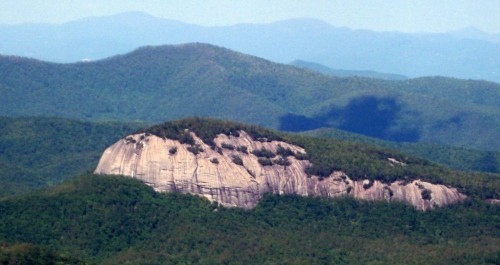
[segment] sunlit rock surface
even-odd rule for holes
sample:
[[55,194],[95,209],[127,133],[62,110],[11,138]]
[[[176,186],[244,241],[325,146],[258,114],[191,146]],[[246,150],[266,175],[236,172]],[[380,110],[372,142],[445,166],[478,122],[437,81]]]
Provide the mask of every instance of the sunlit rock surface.
[[[235,146],[234,150],[222,148],[213,149],[191,132],[197,144],[204,150],[196,155],[188,150],[190,145],[144,133],[132,135],[120,140],[104,151],[95,173],[106,174],[125,175],[140,179],[160,192],[177,192],[197,194],[228,207],[254,208],[264,193],[271,192],[278,194],[296,194],[304,196],[315,196],[334,197],[346,195],[361,199],[370,200],[402,201],[410,204],[421,210],[426,210],[460,201],[467,198],[454,188],[429,183],[417,180],[410,183],[396,182],[387,184],[376,181],[371,182],[367,180],[354,181],[342,172],[334,172],[327,179],[305,174],[305,168],[312,164],[307,160],[298,160],[291,155],[287,159],[290,165],[284,166],[275,164],[271,166],[262,166],[251,152],[263,148],[276,152],[278,146],[289,148],[294,152],[306,153],[303,148],[279,141],[255,141],[249,135],[242,131],[239,137],[219,135],[213,140],[219,148],[223,144]],[[233,162],[235,155],[242,159],[244,165],[239,165]],[[236,147],[246,147],[247,152],[237,151]]]

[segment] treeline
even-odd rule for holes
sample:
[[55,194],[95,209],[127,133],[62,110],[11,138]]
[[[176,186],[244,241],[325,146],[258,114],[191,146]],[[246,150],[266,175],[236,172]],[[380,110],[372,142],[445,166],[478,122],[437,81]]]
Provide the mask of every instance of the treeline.
[[150,133],[161,137],[180,141],[180,142],[194,145],[194,139],[189,135],[189,131],[194,132],[205,143],[211,146],[215,146],[214,139],[219,134],[231,135],[238,137],[241,130],[245,131],[255,140],[269,141],[276,140],[282,140],[278,132],[275,132],[258,126],[229,121],[206,118],[193,117],[174,121],[167,122],[144,129],[139,130],[137,133]]
[[398,203],[358,201],[348,197],[335,199],[266,195],[255,209],[249,210],[222,208],[200,197],[175,193],[159,194],[138,180],[119,176],[84,175],[45,191],[0,201],[0,242],[11,244],[19,242],[45,246],[48,251],[59,253],[97,264],[451,264],[497,264],[500,260],[499,252],[500,238],[497,221],[500,216],[499,206],[471,200],[461,204],[426,212],[417,211],[413,207]]

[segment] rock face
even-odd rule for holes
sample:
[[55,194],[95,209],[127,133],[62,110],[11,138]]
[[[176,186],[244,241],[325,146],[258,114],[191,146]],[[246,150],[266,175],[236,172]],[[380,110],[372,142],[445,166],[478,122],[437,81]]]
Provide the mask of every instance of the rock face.
[[[264,193],[271,192],[278,194],[296,194],[304,196],[315,196],[334,197],[347,195],[362,199],[371,200],[401,201],[406,202],[421,210],[426,210],[460,201],[467,198],[454,188],[429,183],[417,180],[410,183],[396,182],[388,184],[377,181],[354,181],[342,172],[334,172],[327,179],[305,174],[305,168],[312,164],[307,160],[299,160],[292,155],[270,165],[263,166],[266,161],[260,161],[252,152],[263,148],[276,154],[279,147],[290,150],[295,153],[306,153],[303,148],[279,141],[255,141],[242,130],[238,137],[221,134],[214,139],[217,148],[212,149],[193,133],[191,133],[201,151],[197,153],[190,145],[144,133],[132,135],[122,139],[105,150],[94,173],[124,175],[140,179],[160,192],[179,192],[197,194],[228,207],[254,208]],[[283,158],[278,155],[271,160]]]

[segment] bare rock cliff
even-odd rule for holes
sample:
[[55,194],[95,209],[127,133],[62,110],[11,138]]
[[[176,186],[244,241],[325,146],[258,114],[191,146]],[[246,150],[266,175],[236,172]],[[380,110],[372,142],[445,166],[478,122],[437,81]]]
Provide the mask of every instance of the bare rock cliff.
[[[264,148],[275,153],[279,146],[297,153],[305,153],[304,149],[284,142],[276,141],[255,141],[242,130],[238,137],[221,134],[214,139],[217,148],[213,149],[192,133],[198,147],[194,148],[190,145],[144,133],[132,135],[122,139],[105,150],[94,173],[124,175],[140,179],[160,192],[181,192],[201,195],[212,201],[216,201],[225,206],[248,208],[255,207],[262,195],[267,192],[279,194],[296,194],[306,196],[316,196],[333,197],[347,195],[362,199],[371,200],[401,201],[406,202],[421,210],[425,210],[459,201],[467,198],[454,188],[438,185],[416,180],[410,183],[396,182],[387,184],[376,181],[354,181],[342,172],[335,172],[325,179],[314,176],[308,176],[304,169],[311,164],[308,160],[298,160],[293,155],[267,166],[266,164],[251,152]],[[273,160],[280,160],[281,156],[276,156]],[[388,161],[388,163],[397,163],[397,161]]]

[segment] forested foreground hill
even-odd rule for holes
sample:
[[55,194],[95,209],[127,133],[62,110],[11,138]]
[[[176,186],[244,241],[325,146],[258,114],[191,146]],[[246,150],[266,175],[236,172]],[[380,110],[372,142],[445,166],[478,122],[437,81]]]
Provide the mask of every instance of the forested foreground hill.
[[353,77],[347,78],[330,77],[292,66],[279,64],[206,44],[188,44],[175,46],[144,47],[130,53],[95,62],[68,64],[57,64],[16,57],[0,56],[0,114],[11,116],[34,115],[47,115],[92,120],[136,120],[157,122],[191,116],[207,116],[241,121],[289,131],[301,131],[324,127],[333,127],[374,137],[401,142],[421,142],[443,144],[494,151],[500,150],[500,117],[499,113],[500,85],[491,82],[432,77],[395,81]]
[[349,198],[329,199],[268,195],[254,210],[228,209],[222,208],[199,197],[174,193],[159,194],[138,180],[119,176],[82,175],[46,191],[0,200],[0,261],[9,260],[8,254],[21,242],[44,246],[48,253],[59,253],[59,258],[71,256],[74,263],[80,260],[100,264],[430,264],[498,264],[500,260],[498,221],[500,217],[499,206],[476,201],[468,201],[462,204],[427,212],[421,212],[403,204],[357,201]]
[[65,254],[58,253],[45,246],[40,246],[32,244],[20,243],[8,244],[4,243],[0,243],[0,264],[17,265],[27,265],[31,264],[44,265],[54,264],[67,265],[87,265],[88,263]]

